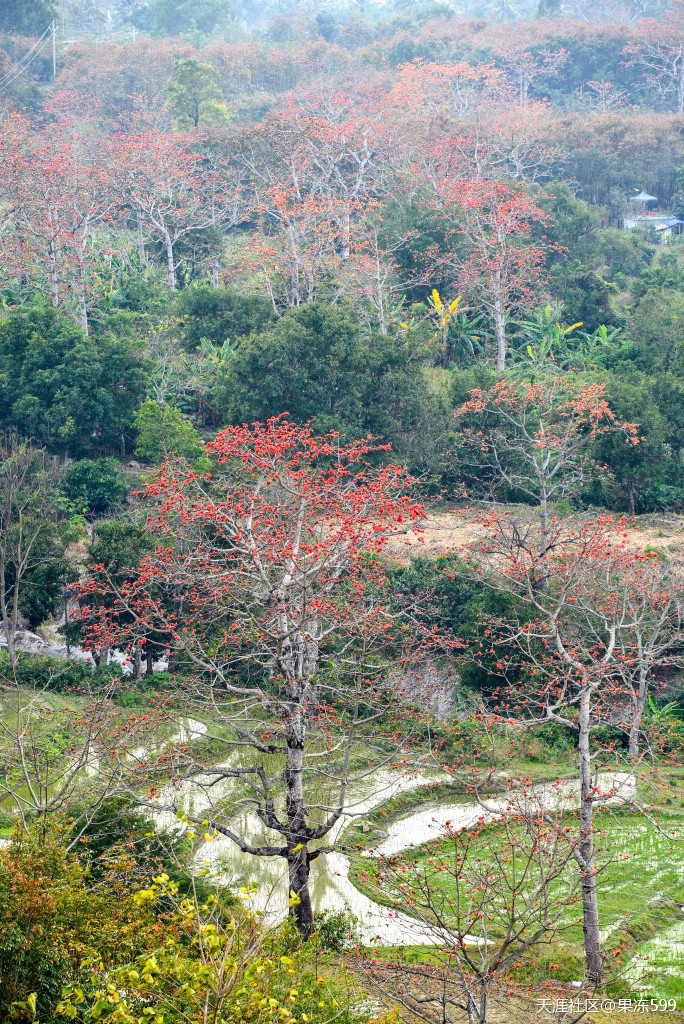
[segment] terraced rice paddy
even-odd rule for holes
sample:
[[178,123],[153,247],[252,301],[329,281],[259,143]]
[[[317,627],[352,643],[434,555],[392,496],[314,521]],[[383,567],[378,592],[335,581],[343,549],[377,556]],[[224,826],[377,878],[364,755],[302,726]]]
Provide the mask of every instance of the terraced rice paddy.
[[[637,812],[612,809],[600,816],[597,836],[598,862],[601,866],[598,882],[602,941],[611,967],[612,984],[629,993],[657,998],[676,998],[684,1003],[684,815],[677,813],[661,820],[662,828],[675,834],[670,838]],[[446,897],[444,908],[455,905],[457,882],[449,872],[436,870],[434,864],[447,863],[454,857],[454,840],[442,836],[408,850],[400,855],[407,869],[401,880],[407,885],[426,879]],[[552,977],[568,981],[578,977],[582,946],[581,904],[576,902],[563,908],[551,955],[545,949],[543,961],[557,960],[561,967]],[[383,883],[380,894],[374,880],[377,876],[377,863],[367,857],[355,857],[351,877],[361,888],[390,904],[405,906],[404,893]],[[562,877],[553,883],[553,893],[560,901],[568,890],[575,867],[569,863]],[[576,827],[576,819],[568,815],[568,824]],[[406,832],[411,831],[409,817],[405,823]]]

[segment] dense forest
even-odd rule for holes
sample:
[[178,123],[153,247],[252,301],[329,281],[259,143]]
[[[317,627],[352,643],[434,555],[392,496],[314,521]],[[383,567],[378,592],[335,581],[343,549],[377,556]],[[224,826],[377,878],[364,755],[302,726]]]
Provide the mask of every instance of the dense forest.
[[0,1021],[148,1024],[360,1024],[622,1020],[646,1011],[675,1022],[684,1003],[684,641],[684,0],[110,0],[0,0]]

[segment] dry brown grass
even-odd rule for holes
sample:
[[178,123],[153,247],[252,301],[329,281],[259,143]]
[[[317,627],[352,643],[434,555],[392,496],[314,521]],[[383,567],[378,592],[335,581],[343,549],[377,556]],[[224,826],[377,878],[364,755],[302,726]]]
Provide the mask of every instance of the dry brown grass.
[[[414,557],[435,557],[461,553],[484,533],[483,527],[474,520],[473,509],[455,508],[429,514],[422,530],[410,530],[405,534],[391,538],[385,549],[387,554],[401,563],[407,563]],[[628,530],[628,544],[638,550],[655,549],[671,557],[675,555],[684,556],[684,516],[650,514],[634,518],[635,527]],[[524,520],[530,519],[531,511],[529,506],[506,506],[507,511]]]

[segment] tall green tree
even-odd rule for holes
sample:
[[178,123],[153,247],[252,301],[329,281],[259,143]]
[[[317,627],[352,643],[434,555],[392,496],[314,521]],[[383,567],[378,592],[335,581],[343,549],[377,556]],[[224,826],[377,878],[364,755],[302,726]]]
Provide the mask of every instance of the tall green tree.
[[9,427],[39,443],[52,452],[73,457],[126,451],[133,433],[133,416],[145,396],[146,370],[136,344],[127,339],[105,334],[97,338],[89,337],[69,318],[47,306],[15,310],[0,321],[0,419]]
[[645,376],[634,371],[630,374],[623,369],[619,377],[611,375],[607,378],[606,394],[612,410],[618,415],[638,424],[639,444],[626,444],[618,434],[607,434],[598,438],[595,445],[595,458],[598,465],[607,468],[609,472],[601,474],[601,488],[604,502],[633,514],[652,510],[656,503],[655,489],[678,469],[673,461],[672,452],[665,443],[665,424],[654,399],[653,385]]
[[193,128],[197,129],[200,124],[228,122],[228,112],[217,74],[214,68],[194,58],[175,60],[173,75],[167,86],[167,94],[169,105],[177,125],[180,129]]
[[336,429],[355,437],[369,433],[388,438],[402,450],[402,438],[417,431],[430,396],[421,372],[420,363],[411,351],[386,336],[363,337],[358,319],[348,312],[324,303],[310,303],[291,310],[271,327],[244,340],[231,363],[219,401],[227,418],[236,423],[263,420],[286,411],[298,423],[312,422],[320,432]]
[[62,471],[57,462],[39,449],[12,439],[0,448],[0,622],[11,666],[14,671],[17,662],[16,635],[21,622],[20,615],[31,595],[31,582],[34,590],[38,582],[38,597],[42,596],[40,584],[47,590],[54,561],[62,568],[63,544],[61,548],[55,543],[56,523],[59,512]]

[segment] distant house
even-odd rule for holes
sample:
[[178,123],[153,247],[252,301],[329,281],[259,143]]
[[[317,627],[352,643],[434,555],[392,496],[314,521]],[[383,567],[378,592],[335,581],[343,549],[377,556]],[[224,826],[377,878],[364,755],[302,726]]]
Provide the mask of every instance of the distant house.
[[684,233],[684,221],[674,217],[669,213],[657,212],[658,198],[642,191],[629,199],[630,204],[635,204],[634,208],[621,217],[612,219],[608,222],[608,226],[628,230],[643,230],[654,229],[659,239],[667,241],[673,237]]

